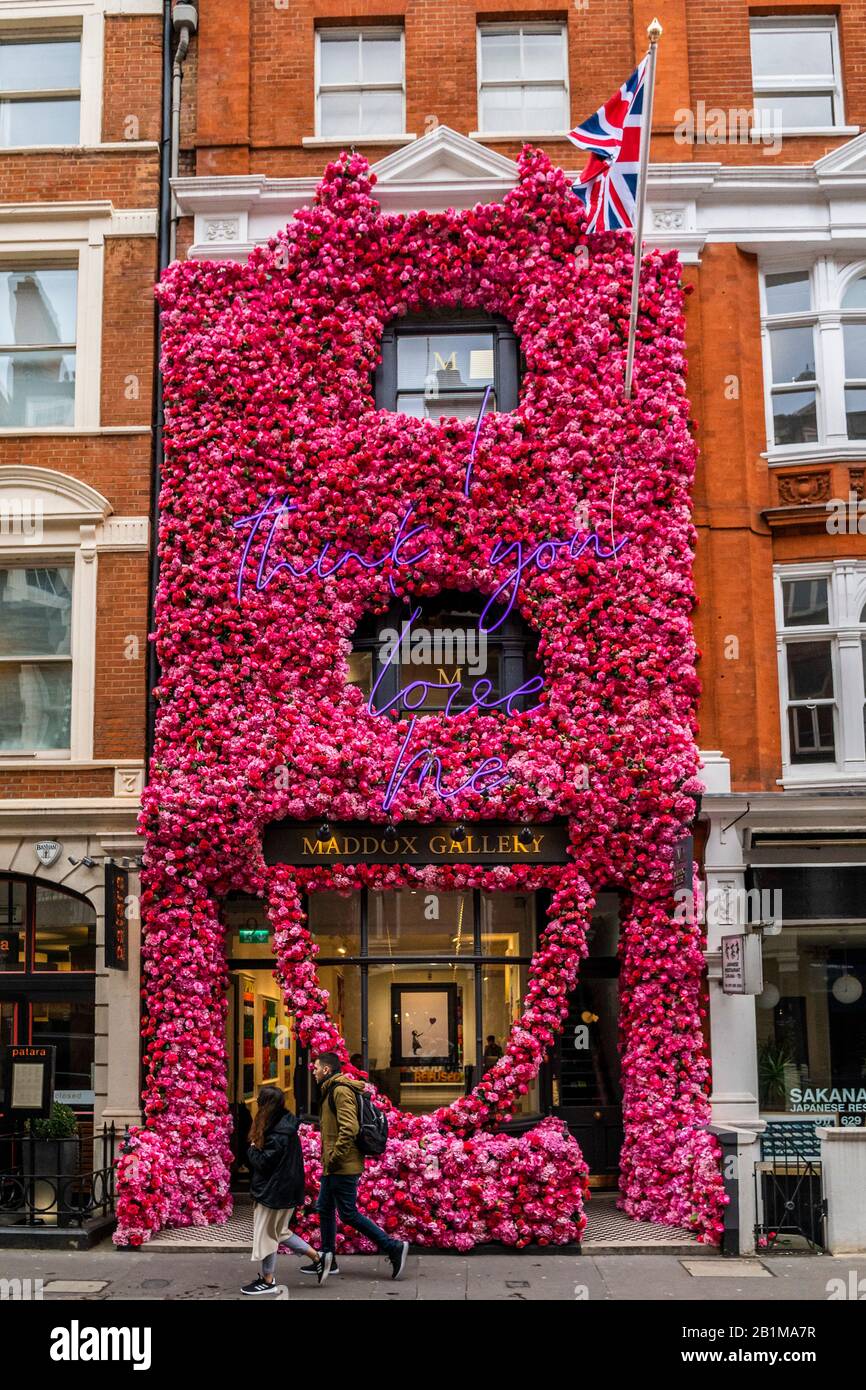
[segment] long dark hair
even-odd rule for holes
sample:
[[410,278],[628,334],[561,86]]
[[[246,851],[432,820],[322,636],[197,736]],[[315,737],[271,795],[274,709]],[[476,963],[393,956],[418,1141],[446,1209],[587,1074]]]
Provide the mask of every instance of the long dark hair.
[[278,1120],[280,1113],[285,1109],[284,1092],[276,1086],[267,1085],[260,1088],[257,1100],[258,1109],[251,1127],[249,1143],[261,1148],[266,1131]]

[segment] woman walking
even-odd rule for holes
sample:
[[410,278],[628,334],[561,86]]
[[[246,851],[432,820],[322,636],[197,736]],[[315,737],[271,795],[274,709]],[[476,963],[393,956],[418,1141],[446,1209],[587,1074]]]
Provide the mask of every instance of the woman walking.
[[315,1249],[291,1232],[290,1223],[297,1208],[303,1204],[305,1193],[305,1178],[298,1119],[285,1109],[284,1093],[277,1086],[263,1086],[259,1091],[257,1112],[251,1128],[248,1161],[251,1174],[251,1194],[255,1201],[252,1261],[261,1261],[261,1271],[252,1282],[242,1287],[242,1293],[249,1295],[268,1294],[276,1289],[274,1272],[279,1244],[283,1243],[296,1253],[306,1255],[312,1260],[319,1284],[327,1278],[328,1266]]

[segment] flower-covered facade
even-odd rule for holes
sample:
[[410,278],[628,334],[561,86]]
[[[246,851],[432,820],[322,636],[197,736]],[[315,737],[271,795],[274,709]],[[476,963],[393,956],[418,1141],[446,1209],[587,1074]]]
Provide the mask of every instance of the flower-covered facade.
[[[568,1028],[590,1063],[573,1085],[609,1089],[621,1122],[620,1203],[629,1214],[720,1239],[725,1201],[709,1116],[701,928],[673,912],[677,854],[694,816],[697,769],[690,489],[695,459],[685,382],[683,292],[676,254],[647,254],[642,273],[634,398],[624,400],[623,380],[632,268],[632,242],[621,234],[588,235],[567,179],[541,152],[525,149],[516,186],[500,202],[438,213],[383,214],[365,160],[343,155],[286,231],[242,264],[175,263],[161,283],[166,424],[156,641],[161,669],[155,755],[142,818],[147,848],[143,901],[144,1118],[118,1165],[118,1243],[140,1244],[165,1225],[223,1221],[231,1209],[231,1099],[243,1101],[261,1078],[285,1080],[268,1026],[286,1016],[297,1073],[323,1048],[370,1075],[391,1115],[388,1152],[363,1178],[361,1203],[383,1226],[422,1246],[565,1244],[581,1238],[589,1167],[563,1101],[564,1069],[542,1095],[538,1082]],[[496,658],[480,678],[422,660],[413,681],[378,649],[367,662],[359,635],[396,618],[410,638],[446,593]],[[595,1051],[592,1032],[605,1024],[589,1005],[573,1011],[601,897],[619,895],[615,1032]],[[239,897],[263,903],[268,963],[279,983],[279,1014],[243,990],[231,1005],[230,903]],[[497,926],[502,902],[533,904],[537,919],[513,949]],[[264,849],[272,826],[306,827],[312,862]],[[509,402],[503,326],[516,343],[520,393]],[[383,341],[396,333],[392,400],[381,395]],[[373,993],[390,989],[389,1017],[373,1049]],[[304,1128],[311,1199],[317,1182],[317,1134]],[[561,853],[535,854],[546,827],[559,827]],[[423,934],[442,915],[449,959]],[[527,662],[515,661],[510,623],[527,634]],[[488,1037],[488,991],[507,993]],[[359,906],[339,941],[340,901]],[[461,344],[451,357],[436,346],[453,328]],[[616,1053],[615,1087],[598,1067]]]

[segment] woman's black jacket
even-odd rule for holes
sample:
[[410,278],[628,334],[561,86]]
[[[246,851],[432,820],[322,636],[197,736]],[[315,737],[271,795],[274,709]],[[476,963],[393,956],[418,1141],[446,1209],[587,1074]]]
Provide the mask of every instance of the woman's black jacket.
[[298,1207],[303,1204],[305,1195],[305,1175],[297,1117],[284,1110],[266,1132],[262,1149],[250,1146],[248,1150],[248,1164],[251,1174],[250,1192],[254,1200],[264,1206],[279,1210]]

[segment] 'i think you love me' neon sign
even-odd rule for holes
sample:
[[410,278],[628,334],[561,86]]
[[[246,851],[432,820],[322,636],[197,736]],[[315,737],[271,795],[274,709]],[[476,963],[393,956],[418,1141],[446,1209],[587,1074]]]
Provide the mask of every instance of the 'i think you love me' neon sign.
[[[493,681],[483,676],[473,683],[470,703],[461,704],[464,689],[462,680],[439,682],[416,680],[406,686],[379,708],[374,702],[387,668],[402,644],[397,643],[376,679],[366,706],[370,715],[379,716],[401,709],[412,716],[389,779],[382,805],[387,812],[406,780],[414,773],[418,788],[431,775],[438,795],[447,801],[468,790],[488,792],[503,784],[508,775],[501,757],[485,757],[464,781],[449,788],[442,785],[443,769],[441,760],[429,746],[409,756],[418,716],[416,712],[433,692],[444,692],[444,716],[459,717],[476,708],[513,714],[516,701],[541,693],[545,682],[538,674],[507,693],[494,697]],[[285,530],[285,516],[299,508],[287,499],[271,495],[260,510],[233,523],[233,529],[248,528],[238,573],[237,596],[240,602],[252,571],[256,593],[265,589],[284,570],[299,581],[314,574],[325,580],[353,564],[365,570],[389,569],[389,582],[393,593],[396,572],[412,569],[426,558],[430,548],[417,543],[427,529],[426,524],[412,525],[414,508],[410,505],[401,518],[392,543],[375,558],[366,558],[353,549],[334,550],[330,541],[298,566],[288,559],[271,558],[275,538]],[[489,597],[476,625],[481,633],[493,632],[502,625],[515,605],[523,578],[528,572],[547,572],[563,555],[573,561],[591,547],[598,559],[612,559],[627,542],[628,536],[605,549],[597,532],[578,529],[569,539],[547,538],[528,550],[522,542],[495,540],[487,562],[495,571],[504,566],[502,578]],[[421,611],[417,606],[404,624],[400,642],[406,639]],[[260,535],[264,540],[257,563],[250,564],[250,551]]]

